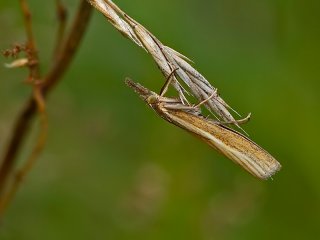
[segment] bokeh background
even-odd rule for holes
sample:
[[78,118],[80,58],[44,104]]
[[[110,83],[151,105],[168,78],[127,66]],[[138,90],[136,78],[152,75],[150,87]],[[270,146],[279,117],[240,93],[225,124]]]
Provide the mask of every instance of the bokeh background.
[[[320,1],[280,0],[205,0],[123,1],[117,0],[117,4],[130,15],[144,25],[163,42],[194,60],[196,68],[208,78],[229,104],[243,115],[252,112],[252,120],[244,126],[251,138],[274,155],[284,167],[270,181],[259,181],[197,139],[157,117],[124,83],[124,78],[128,76],[157,92],[165,81],[150,56],[118,33],[101,14],[95,11],[90,26],[74,61],[63,80],[52,93],[47,104],[50,124],[48,142],[44,152],[21,188],[1,224],[0,239],[53,239],[209,239],[315,239],[320,236],[320,159],[319,151],[320,87],[320,46]],[[10,70],[0,67],[0,150],[2,155],[14,120],[31,90],[23,81],[27,73],[26,69]],[[42,69],[44,73],[52,61],[51,56],[57,24],[53,1],[30,0]],[[2,51],[14,43],[26,40],[18,1],[0,1],[0,47]],[[22,162],[31,149],[37,128],[36,123],[20,157]],[[71,19],[78,4],[76,0],[65,0]],[[1,58],[1,65],[9,60]]]

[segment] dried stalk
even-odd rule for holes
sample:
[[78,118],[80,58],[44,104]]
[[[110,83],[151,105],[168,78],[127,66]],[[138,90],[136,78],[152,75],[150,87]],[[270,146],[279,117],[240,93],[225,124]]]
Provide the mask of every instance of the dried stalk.
[[58,20],[59,25],[58,27],[56,41],[54,50],[54,54],[53,55],[55,59],[58,55],[60,51],[60,47],[62,46],[63,39],[65,34],[67,19],[67,10],[66,8],[61,1],[62,0],[55,0],[56,4],[56,12]]
[[[45,114],[45,110],[43,98],[40,89],[40,85],[38,84],[40,80],[39,59],[37,52],[32,26],[31,14],[27,2],[24,0],[20,0],[20,4],[23,16],[24,16],[24,21],[26,32],[27,38],[27,42],[25,46],[21,50],[25,51],[27,55],[26,64],[29,69],[29,75],[26,82],[32,84],[33,88],[33,94],[31,97],[35,104],[35,108],[37,105],[40,115]],[[3,187],[5,184],[5,180],[11,169],[11,165],[8,161],[4,161],[0,170],[0,193],[4,192],[3,191]],[[8,154],[14,157],[14,153],[10,147],[8,149]],[[18,141],[14,138],[14,144],[19,146]],[[45,129],[43,126],[47,124],[41,120],[41,124],[44,124],[41,128]],[[43,116],[40,118],[45,119],[45,117]]]
[[34,37],[32,27],[31,14],[27,3],[26,0],[20,0],[20,4],[24,18],[25,28],[26,29],[27,41],[26,47],[28,55],[30,73],[29,77],[29,81],[32,82],[38,80],[40,77],[39,64],[39,60],[38,56]]
[[213,94],[215,95],[205,104],[207,109],[217,115],[219,120],[220,119],[227,122],[232,122],[239,127],[234,118],[228,109],[232,109],[218,94],[216,89],[195,69],[189,64],[190,60],[180,53],[164,45],[148,30],[121,10],[116,4],[109,0],[88,0],[92,5],[104,15],[111,24],[125,36],[150,53],[165,77],[166,78],[175,70],[174,78],[173,76],[172,84],[178,92],[182,102],[188,102],[184,94],[187,92],[178,81],[176,77],[177,75],[186,84],[193,95],[200,101],[207,99]]
[[[18,117],[16,121],[8,147],[0,167],[0,206],[2,207],[0,211],[2,212],[15,194],[21,181],[31,168],[35,160],[43,147],[42,143],[44,142],[45,135],[40,135],[38,142],[31,155],[22,169],[16,174],[16,179],[11,187],[5,192],[9,178],[11,177],[17,158],[18,151],[19,151],[29,129],[30,124],[37,110],[38,100],[46,97],[48,93],[52,90],[53,86],[60,81],[62,76],[70,64],[74,56],[87,27],[91,15],[92,9],[86,0],[82,0],[69,33],[62,45],[52,67],[46,75],[40,82],[42,84],[36,84],[39,91],[28,99],[25,106]],[[29,26],[26,26],[27,32],[29,32]],[[44,117],[40,121],[46,121]],[[29,13],[28,18],[32,16]],[[44,133],[44,128],[41,132]]]

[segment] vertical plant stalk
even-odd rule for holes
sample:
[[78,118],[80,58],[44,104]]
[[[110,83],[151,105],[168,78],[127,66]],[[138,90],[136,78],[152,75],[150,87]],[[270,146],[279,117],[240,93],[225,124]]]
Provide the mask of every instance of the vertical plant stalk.
[[54,59],[57,57],[60,51],[60,46],[61,48],[62,44],[66,29],[66,26],[68,15],[67,9],[61,1],[62,0],[55,0],[56,6],[56,13],[58,21],[58,28],[56,37],[56,41],[53,55]]
[[24,18],[25,27],[26,31],[27,38],[27,42],[26,46],[28,55],[30,74],[30,81],[38,80],[40,78],[39,63],[39,59],[37,51],[32,27],[31,14],[27,3],[26,0],[20,0],[20,4]]
[[[26,82],[32,84],[33,88],[33,94],[30,98],[34,103],[34,109],[38,105],[39,109],[44,105],[40,102],[42,98],[39,89],[39,85],[34,83],[40,80],[39,61],[32,26],[31,13],[28,5],[25,0],[20,0],[20,5],[24,19],[25,28],[26,32],[27,40],[26,46],[24,48],[27,54],[27,59],[29,71],[29,75]],[[1,166],[0,171],[0,195],[3,191],[3,187],[6,183],[6,179],[12,168],[11,162],[11,158],[15,158],[16,154],[14,149],[20,145],[20,141],[19,137],[13,136],[8,148],[7,147],[7,152]],[[29,116],[29,112],[24,112],[20,115],[21,123],[19,120],[15,128],[18,136],[24,131],[22,129],[26,127],[25,118]],[[38,101],[38,104],[35,103]]]
[[[32,120],[37,110],[37,102],[34,96],[31,96],[26,102],[26,104],[17,118],[16,122],[12,131],[12,135],[2,161],[0,168],[0,195],[2,210],[3,211],[14,195],[17,190],[20,181],[31,168],[39,150],[39,144],[34,150],[26,164],[18,174],[12,188],[9,188],[7,195],[5,192],[9,179],[12,175],[13,170],[17,160],[17,155],[22,146],[23,141],[25,138],[30,126]],[[91,6],[87,2],[86,0],[81,0],[80,5],[71,28],[71,29],[58,53],[53,65],[49,71],[44,77],[39,85],[40,95],[45,98],[52,89],[61,79],[66,70],[69,66],[77,50],[89,23],[92,10]]]

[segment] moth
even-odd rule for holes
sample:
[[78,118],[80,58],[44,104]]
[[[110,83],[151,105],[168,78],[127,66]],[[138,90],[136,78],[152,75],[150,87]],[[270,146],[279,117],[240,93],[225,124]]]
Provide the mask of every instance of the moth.
[[154,92],[127,78],[125,82],[131,88],[162,118],[166,120],[166,121],[179,127],[194,135],[242,167],[254,176],[260,179],[267,179],[280,170],[281,164],[265,150],[259,146],[247,137],[240,133],[226,126],[222,123],[207,118],[201,115],[200,105],[206,101],[204,101],[195,106],[190,106],[185,104],[179,99],[165,97]]

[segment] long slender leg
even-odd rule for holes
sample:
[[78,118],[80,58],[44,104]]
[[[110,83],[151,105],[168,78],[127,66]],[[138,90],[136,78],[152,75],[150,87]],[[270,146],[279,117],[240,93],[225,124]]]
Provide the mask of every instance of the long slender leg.
[[[217,88],[208,98],[202,101],[196,105],[194,106],[186,105],[182,103],[177,104],[177,103],[174,105],[170,102],[166,98],[166,102],[168,102],[169,103],[165,105],[166,108],[171,109],[188,110],[200,110],[200,106],[204,104],[216,95],[217,91]],[[167,85],[169,85],[166,83],[170,83],[170,78],[168,78],[163,88]],[[171,74],[178,69],[175,69],[169,76],[169,77],[173,75]],[[162,96],[161,94],[160,96]]]
[[168,76],[165,83],[162,88],[161,87],[160,94],[158,95],[162,96],[167,92],[168,88],[172,81],[172,77],[174,74],[179,68],[175,68]]
[[250,119],[251,117],[251,113],[249,113],[245,118],[237,120],[231,121],[213,121],[219,124],[224,124],[222,125],[229,124],[243,124],[247,123]]
[[[229,121],[213,121],[219,124],[224,124],[222,125],[229,124],[235,124],[235,125],[247,123],[249,121],[251,117],[251,113],[250,113],[244,118],[239,120]],[[215,89],[215,91],[206,99],[197,104],[198,105],[193,106],[194,109],[200,109],[200,106],[204,104],[216,95],[217,91],[217,89]],[[248,135],[245,131],[241,128],[244,132],[247,136]]]
[[216,95],[217,91],[217,89],[215,89],[211,95],[206,99],[202,101],[196,105],[195,104],[194,108],[198,108],[202,105],[204,104]]

